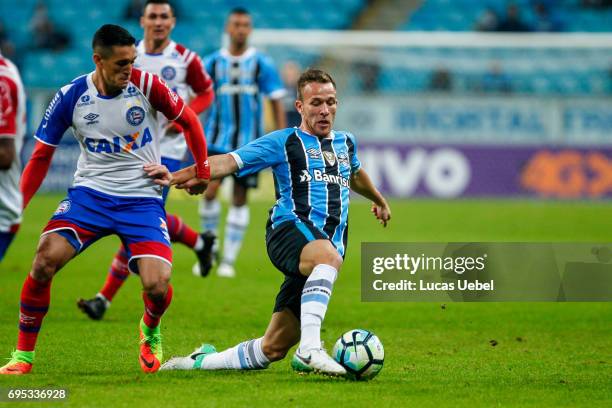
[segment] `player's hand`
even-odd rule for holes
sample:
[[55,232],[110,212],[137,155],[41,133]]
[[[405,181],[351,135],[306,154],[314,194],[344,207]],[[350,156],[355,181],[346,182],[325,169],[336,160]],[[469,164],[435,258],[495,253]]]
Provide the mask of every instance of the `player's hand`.
[[375,203],[372,203],[371,211],[384,227],[386,227],[388,222],[391,218],[391,211],[387,203],[385,201],[382,206]]
[[173,121],[165,125],[165,132],[169,134],[179,134],[184,132],[184,131],[183,127],[179,124]]
[[186,188],[183,185],[190,180],[196,177],[196,170],[195,165],[192,165],[172,173],[172,178],[171,185],[175,185],[177,189],[182,189]]
[[194,195],[203,193],[205,191],[209,181],[208,179],[201,179],[196,177],[196,170],[195,165],[193,165],[172,173],[173,178],[172,179],[171,185],[175,185],[177,189],[182,189],[186,190],[189,194]]
[[143,167],[148,176],[154,179],[154,183],[163,186],[167,186],[171,185],[172,179],[172,174],[167,167],[161,164],[151,163],[146,163]]

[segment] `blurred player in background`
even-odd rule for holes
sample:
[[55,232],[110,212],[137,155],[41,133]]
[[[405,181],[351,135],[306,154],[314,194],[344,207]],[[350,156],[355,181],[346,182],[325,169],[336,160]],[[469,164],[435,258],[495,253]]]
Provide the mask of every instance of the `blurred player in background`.
[[209,172],[205,139],[199,120],[193,111],[155,75],[132,68],[137,56],[134,38],[123,27],[107,24],[96,31],[92,43],[95,71],[77,78],[59,90],[51,102],[35,135],[37,143],[22,176],[21,186],[25,207],[40,186],[49,168],[53,154],[66,130],[71,127],[81,149],[73,184],[42,233],[32,268],[25,281],[21,294],[18,342],[10,361],[0,369],[0,374],[25,374],[31,371],[37,337],[50,303],[51,282],[55,274],[74,257],[103,236],[117,234],[126,247],[128,268],[141,277],[145,310],[139,325],[141,340],[139,362],[144,372],[155,372],[163,358],[159,321],[172,300],[172,287],[169,283],[171,273],[172,255],[159,178],[167,174],[167,169],[160,164],[158,112],[163,113],[169,120],[176,121],[184,128],[187,142],[196,162],[200,192],[208,182]]
[[[387,202],[373,184],[359,161],[354,136],[348,132],[332,130],[337,107],[335,83],[329,74],[319,70],[309,69],[301,75],[298,82],[298,99],[295,106],[303,118],[300,127],[280,130],[269,134],[231,153],[210,158],[211,180],[237,172],[237,176],[245,176],[272,166],[275,180],[277,200],[271,211],[267,226],[266,243],[270,260],[286,276],[277,296],[272,318],[263,337],[246,341],[217,354],[213,346],[205,344],[189,356],[170,359],[161,369],[264,369],[272,362],[283,359],[288,351],[299,341],[299,346],[292,360],[292,368],[299,372],[318,372],[329,375],[343,375],[347,372],[322,349],[320,331],[338,272],[343,262],[347,244],[349,193],[352,190],[373,201],[372,212],[385,227],[391,215]],[[189,177],[196,176],[193,167],[174,173],[180,188],[189,188]]]
[[[222,48],[205,59],[205,66],[215,85],[216,100],[209,112],[205,127],[211,155],[227,153],[240,147],[261,136],[263,132],[263,96],[267,96],[271,102],[276,129],[287,127],[282,101],[285,91],[279,76],[271,60],[254,48],[248,46],[248,38],[252,30],[252,18],[246,9],[236,8],[230,12],[226,24],[226,31],[229,37],[229,48]],[[227,215],[222,256],[217,270],[218,276],[231,277],[235,276],[234,264],[241,246],[246,229],[249,223],[249,210],[247,204],[247,189],[257,187],[257,173],[244,177],[234,177],[232,202]],[[200,213],[203,231],[217,232],[220,219],[221,207],[216,197],[221,180],[210,184],[200,205]],[[194,265],[194,274],[204,276],[209,273],[210,268],[203,269],[198,265]],[[217,252],[218,242],[213,250]]]
[[1,262],[19,227],[21,221],[22,207],[22,197],[19,187],[19,179],[21,172],[21,163],[20,156],[26,125],[26,99],[23,85],[16,66],[9,60],[0,55],[0,262]]
[[[144,39],[137,44],[137,57],[135,67],[158,76],[185,101],[189,100],[191,92],[196,95],[189,101],[189,106],[197,115],[208,108],[214,99],[214,93],[211,79],[206,72],[198,55],[171,40],[170,35],[176,23],[172,7],[167,0],[147,0],[140,21],[144,31]],[[100,320],[110,305],[115,295],[129,275],[126,250],[122,245],[114,258],[108,273],[105,284],[95,297],[88,300],[80,299],[77,304],[81,310],[94,320]],[[210,232],[200,235],[183,222],[179,216],[167,213],[167,225],[171,241],[181,243],[193,249],[198,257],[202,269],[210,269],[212,262],[211,248],[214,241],[214,235]],[[179,170],[187,149],[182,127],[174,121],[169,121],[161,114],[157,114],[161,132],[161,162],[172,172]],[[167,200],[168,188],[163,190],[163,199]]]

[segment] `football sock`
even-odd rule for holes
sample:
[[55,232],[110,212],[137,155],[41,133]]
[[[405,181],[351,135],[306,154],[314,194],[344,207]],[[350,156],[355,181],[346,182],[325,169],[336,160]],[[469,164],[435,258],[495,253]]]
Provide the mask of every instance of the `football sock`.
[[237,369],[242,369],[246,370],[253,369],[262,369],[267,368],[270,362],[263,352],[262,345],[263,339],[263,338],[254,339],[243,342],[231,348],[218,353],[207,355],[202,361],[200,368],[204,370]]
[[228,212],[227,216],[224,239],[223,250],[223,255],[222,262],[233,265],[237,257],[239,251],[241,247],[246,229],[249,223],[249,207],[245,205],[239,207],[231,206]]
[[33,351],[36,343],[38,334],[44,318],[48,310],[50,302],[50,296],[51,280],[44,282],[40,282],[34,279],[28,274],[23,286],[20,299],[20,308],[19,329],[17,347],[17,351]]
[[210,201],[204,199],[199,202],[199,213],[201,220],[201,227],[204,232],[208,231],[212,231],[216,236],[220,219],[221,210],[221,206],[219,201],[215,199]]
[[337,276],[337,270],[332,266],[325,264],[319,264],[314,267],[303,288],[301,299],[301,336],[299,348],[300,352],[307,352],[313,349],[317,349],[321,348],[320,332],[332,291],[333,285]]
[[145,311],[143,317],[143,321],[148,327],[152,329],[158,326],[162,316],[170,304],[172,299],[173,293],[172,285],[168,284],[168,289],[164,297],[151,297],[147,294],[143,292],[143,298],[145,306]]
[[116,254],[113,260],[104,285],[99,294],[103,296],[106,301],[110,303],[129,275],[127,254],[123,244]]
[[178,215],[167,214],[167,225],[170,238],[172,242],[179,242],[193,249],[199,249],[195,248],[199,239],[200,243],[200,248],[203,244],[203,243],[198,233],[184,223],[182,219]]

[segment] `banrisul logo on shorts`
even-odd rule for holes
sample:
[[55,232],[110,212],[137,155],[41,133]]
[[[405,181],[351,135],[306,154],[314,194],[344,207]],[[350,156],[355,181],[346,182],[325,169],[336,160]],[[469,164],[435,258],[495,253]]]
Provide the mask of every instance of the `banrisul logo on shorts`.
[[64,200],[59,203],[59,204],[55,212],[54,211],[54,216],[61,215],[66,213],[70,210],[71,206],[71,201],[69,200]]
[[143,108],[139,106],[134,106],[130,108],[129,108],[126,113],[126,119],[129,124],[133,126],[138,126],[144,121],[145,117],[145,112]]

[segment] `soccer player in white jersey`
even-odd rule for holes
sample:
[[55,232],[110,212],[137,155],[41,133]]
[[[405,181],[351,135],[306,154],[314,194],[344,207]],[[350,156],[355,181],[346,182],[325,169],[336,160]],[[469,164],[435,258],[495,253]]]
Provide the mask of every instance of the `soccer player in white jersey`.
[[20,153],[25,132],[25,94],[22,82],[17,69],[13,63],[0,54],[0,199],[0,263],[20,226],[22,209],[22,196],[18,186],[21,170]]
[[[235,8],[229,14],[225,29],[229,39],[229,45],[206,57],[205,66],[214,83],[216,99],[209,111],[205,127],[211,155],[228,153],[263,135],[263,95],[270,99],[276,129],[286,128],[286,118],[282,99],[286,93],[279,75],[270,58],[254,48],[248,45],[248,38],[252,30],[252,20],[248,11],[242,8]],[[257,173],[244,177],[234,177],[232,202],[227,214],[222,255],[216,274],[223,277],[235,277],[234,263],[238,255],[249,220],[249,210],[247,204],[247,193],[249,188],[257,187]],[[199,207],[203,231],[217,232],[221,210],[220,204],[216,197],[221,180],[211,182]],[[203,270],[198,265],[194,265],[194,274],[206,276],[210,268]]]
[[51,102],[35,135],[37,142],[32,156],[23,173],[21,187],[26,207],[47,173],[54,152],[66,130],[71,127],[81,149],[73,184],[43,231],[31,270],[23,285],[20,301],[19,330],[16,350],[7,364],[0,368],[0,374],[25,374],[31,371],[38,332],[49,307],[51,282],[55,274],[68,262],[100,238],[112,234],[118,235],[128,251],[128,268],[140,276],[143,285],[144,315],[140,322],[140,365],[144,372],[157,372],[163,357],[159,321],[172,300],[172,287],[169,283],[172,261],[172,253],[162,198],[161,177],[169,177],[167,170],[161,165],[157,113],[161,112],[169,119],[178,122],[185,130],[186,140],[196,162],[199,191],[203,191],[210,176],[205,139],[199,120],[191,109],[155,75],[133,68],[136,57],[135,39],[123,27],[107,24],[97,30],[92,41],[95,71],[77,78],[59,90]]
[[[211,180],[236,172],[239,177],[271,167],[274,175],[277,201],[269,213],[266,235],[266,245],[270,261],[286,276],[277,296],[270,323],[262,337],[245,341],[218,353],[213,346],[205,344],[189,356],[172,358],[161,369],[208,370],[231,369],[264,369],[272,362],[283,359],[289,350],[300,342],[292,360],[292,369],[302,373],[321,373],[334,376],[346,375],[345,369],[332,359],[322,347],[320,332],[343,260],[348,242],[348,222],[350,195],[351,190],[371,200],[373,214],[385,227],[391,218],[391,211],[385,199],[374,185],[359,161],[355,137],[350,132],[334,130],[333,125],[338,104],[335,83],[330,75],[321,70],[309,69],[302,74],[298,82],[298,98],[295,103],[302,120],[299,128],[289,128],[270,133],[228,154],[210,156]],[[189,178],[195,175],[194,168],[187,168],[174,173],[172,182],[183,188],[190,188]]]
[[[145,5],[140,22],[144,32],[144,38],[137,45],[137,57],[134,67],[163,78],[167,85],[184,100],[189,101],[189,107],[198,115],[209,107],[214,98],[212,81],[206,72],[198,54],[171,40],[170,35],[176,23],[173,10],[167,0],[149,0]],[[77,304],[81,310],[94,320],[101,320],[114,297],[129,275],[126,249],[122,246],[116,254],[110,267],[104,285],[95,297],[88,300],[80,299]],[[194,250],[203,269],[209,269],[212,262],[212,254],[211,249],[215,238],[210,232],[200,235],[186,224],[178,215],[167,214],[167,227],[172,242],[179,242]],[[174,121],[170,123],[162,114],[158,114],[161,135],[161,162],[172,172],[180,169],[187,147],[181,126]],[[163,199],[167,198],[168,188],[164,188]],[[196,95],[190,99],[190,94]]]

